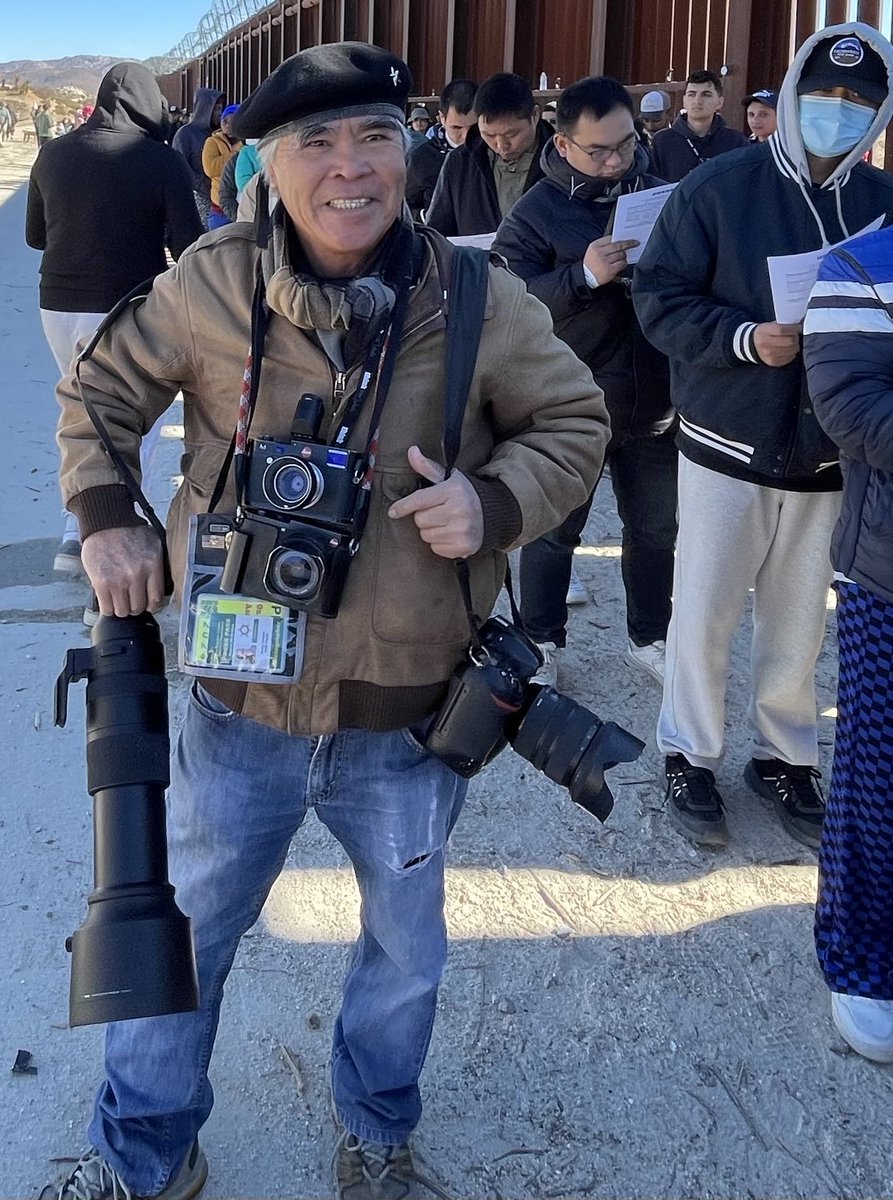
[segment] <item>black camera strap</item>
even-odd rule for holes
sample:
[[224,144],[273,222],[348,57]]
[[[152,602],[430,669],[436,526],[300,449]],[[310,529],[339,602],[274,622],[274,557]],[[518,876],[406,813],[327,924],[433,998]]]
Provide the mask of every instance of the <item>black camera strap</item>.
[[[478,354],[488,293],[489,269],[489,256],[487,252],[471,247],[459,246],[452,251],[447,316],[447,353],[443,443],[444,459],[447,476],[452,473],[459,453],[463,420]],[[467,559],[457,559],[455,565],[471,635],[472,654],[480,654],[479,620],[474,611]],[[523,628],[512,585],[511,573],[507,562],[505,579],[513,620],[519,628]]]

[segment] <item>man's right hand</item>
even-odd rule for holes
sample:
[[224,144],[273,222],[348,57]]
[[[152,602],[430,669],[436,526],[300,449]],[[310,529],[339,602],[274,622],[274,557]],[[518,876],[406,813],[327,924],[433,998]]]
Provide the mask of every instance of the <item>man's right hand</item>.
[[592,273],[601,286],[614,280],[628,266],[626,252],[640,244],[637,240],[624,240],[615,242],[609,235],[590,242],[583,259],[584,264]]
[[774,321],[757,325],[753,333],[755,346],[758,356],[764,364],[774,367],[783,367],[794,361],[801,349],[802,324],[781,324]]
[[164,573],[160,539],[148,525],[96,531],[85,539],[82,546],[81,561],[94,590],[102,615],[124,617],[157,611],[164,604]]

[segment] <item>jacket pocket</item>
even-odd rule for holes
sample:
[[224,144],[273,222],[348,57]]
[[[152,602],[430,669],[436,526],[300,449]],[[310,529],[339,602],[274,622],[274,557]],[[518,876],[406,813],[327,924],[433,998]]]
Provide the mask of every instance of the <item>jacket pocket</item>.
[[[469,630],[454,562],[436,555],[422,539],[411,516],[394,521],[386,515],[390,504],[416,490],[418,479],[412,472],[380,473],[381,497],[374,509],[375,545],[370,548],[375,555],[372,622],[373,632],[381,640],[392,644],[463,645],[469,641]],[[489,615],[502,583],[505,568],[504,557],[500,552],[482,551],[469,560],[474,610],[482,620]]]

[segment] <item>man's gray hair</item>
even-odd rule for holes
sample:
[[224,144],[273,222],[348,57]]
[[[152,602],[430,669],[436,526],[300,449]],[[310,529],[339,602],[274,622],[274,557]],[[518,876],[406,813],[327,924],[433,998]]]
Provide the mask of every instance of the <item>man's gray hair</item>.
[[281,127],[261,140],[256,147],[264,179],[269,184],[269,169],[277,144],[283,140],[290,140],[299,149],[322,130],[330,126],[334,121],[354,117],[367,121],[370,127],[387,128],[399,134],[402,140],[405,158],[408,158],[414,143],[410,132],[400,117],[391,113],[377,113],[365,111],[352,113],[342,112],[324,113],[302,119]]

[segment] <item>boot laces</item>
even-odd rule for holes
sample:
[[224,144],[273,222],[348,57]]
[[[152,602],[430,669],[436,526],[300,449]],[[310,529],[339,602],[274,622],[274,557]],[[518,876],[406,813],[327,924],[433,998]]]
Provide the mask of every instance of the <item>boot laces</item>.
[[118,1174],[101,1156],[97,1151],[91,1149],[82,1156],[67,1179],[60,1186],[57,1195],[58,1200],[132,1200],[132,1193]]

